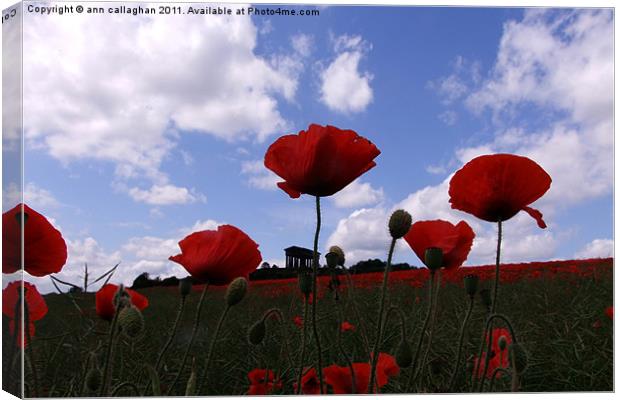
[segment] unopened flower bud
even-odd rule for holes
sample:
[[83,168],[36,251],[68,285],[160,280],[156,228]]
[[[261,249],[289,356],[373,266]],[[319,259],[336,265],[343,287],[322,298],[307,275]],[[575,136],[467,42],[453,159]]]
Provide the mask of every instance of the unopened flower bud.
[[402,368],[406,368],[410,366],[413,360],[413,356],[411,348],[406,340],[401,340],[396,351],[395,357],[397,365]]
[[325,257],[326,261],[329,268],[336,268],[338,265],[339,257],[338,253],[330,252],[325,255]]
[[442,249],[435,247],[431,247],[426,249],[425,254],[425,264],[431,271],[435,271],[442,267],[443,259],[443,253]]
[[118,323],[122,332],[128,337],[133,339],[137,337],[143,331],[144,325],[144,320],[142,314],[135,306],[131,305],[131,306],[123,308],[119,313],[118,318]]
[[344,266],[345,262],[345,256],[344,252],[341,247],[337,246],[331,246],[329,250],[330,253],[334,253],[338,255],[338,265],[343,266]]
[[130,296],[126,290],[125,291],[124,285],[121,284],[118,288],[114,296],[113,301],[115,308],[119,308],[121,309],[129,307],[131,304],[131,300]]
[[507,344],[508,344],[506,336],[503,335],[498,338],[498,346],[501,351],[503,351],[507,348]]
[[184,297],[188,296],[191,292],[192,288],[192,281],[191,277],[187,277],[185,278],[180,280],[179,283],[179,290],[182,297]]
[[251,326],[248,332],[248,340],[251,344],[256,345],[261,344],[266,334],[266,327],[264,319],[260,318],[262,319],[259,320]]
[[228,286],[226,293],[226,302],[229,307],[233,306],[241,302],[247,292],[248,284],[247,280],[243,277],[238,277],[231,282]]
[[524,348],[518,343],[511,343],[509,347],[509,354],[512,364],[514,368],[518,374],[522,374],[526,368],[528,364],[528,357],[526,352]]
[[91,392],[95,392],[100,388],[102,381],[102,376],[101,372],[98,368],[94,367],[89,370],[85,378],[85,382],[86,386]]
[[491,293],[489,289],[482,289],[480,292],[480,296],[482,304],[486,307],[487,310],[490,310],[492,304]]
[[300,290],[305,297],[309,296],[313,289],[313,284],[312,277],[310,274],[301,272],[299,276],[298,281],[299,286]]
[[479,280],[479,279],[478,275],[469,274],[464,277],[464,284],[466,292],[469,296],[473,299],[477,291]]
[[412,223],[412,218],[410,214],[404,210],[400,209],[393,212],[390,218],[388,226],[392,238],[397,239],[401,238],[407,234],[411,227]]

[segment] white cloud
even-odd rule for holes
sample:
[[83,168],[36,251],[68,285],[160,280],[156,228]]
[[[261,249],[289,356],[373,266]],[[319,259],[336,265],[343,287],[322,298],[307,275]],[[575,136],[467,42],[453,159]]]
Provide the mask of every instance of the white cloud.
[[[38,211],[45,209],[53,208],[59,206],[59,203],[55,197],[48,190],[41,188],[32,182],[27,183],[23,192],[23,202]],[[12,182],[8,186],[3,192],[3,202],[6,206],[13,207],[22,201],[21,196],[22,193],[19,189],[18,185]]]
[[614,241],[610,239],[594,239],[580,250],[575,253],[575,258],[579,259],[598,258],[602,258],[613,257],[614,253]]
[[[185,130],[209,134],[228,141],[255,139],[261,141],[273,133],[283,131],[288,125],[279,111],[279,99],[294,100],[299,71],[292,57],[272,55],[264,58],[256,54],[257,29],[249,16],[223,16],[219,18],[197,18],[193,16],[176,16],[174,25],[166,18],[146,16],[131,19],[124,16],[79,14],[72,16],[71,23],[58,24],[56,19],[31,14],[24,35],[24,114],[26,138],[29,146],[45,150],[53,157],[64,163],[82,159],[93,159],[115,163],[117,177],[124,179],[146,178],[156,185],[169,185],[167,175],[161,171],[161,163],[176,145],[180,132]],[[141,199],[150,195],[133,191]]]
[[308,57],[312,53],[314,40],[313,36],[308,34],[298,34],[291,37],[291,43],[294,49],[299,55],[303,57]]
[[373,205],[383,201],[384,197],[383,188],[376,189],[372,187],[370,183],[363,183],[358,179],[357,179],[333,196],[331,198],[335,206],[341,208],[354,208]]
[[198,220],[192,227],[182,228],[180,231],[183,236],[187,235],[194,232],[206,230],[215,230],[221,225],[225,224],[224,222],[220,222],[213,220],[209,219],[207,220]]
[[425,168],[428,173],[436,175],[444,175],[447,171],[445,166],[439,165],[429,165]]
[[150,189],[146,190],[140,189],[136,187],[129,189],[128,193],[132,199],[138,202],[142,202],[148,204],[162,206],[160,205],[183,204],[192,203],[198,201],[205,202],[207,198],[203,195],[194,193],[186,188],[167,184],[169,185],[153,185]]
[[454,125],[457,121],[458,117],[457,113],[451,110],[447,110],[442,112],[437,117],[445,124],[449,126],[450,126]]
[[278,189],[277,182],[282,181],[280,177],[265,167],[262,160],[256,160],[252,161],[246,161],[241,164],[241,174],[248,176],[247,183],[252,187],[265,190],[274,190]]
[[333,62],[321,72],[321,101],[332,110],[343,113],[354,113],[364,111],[373,99],[373,92],[370,83],[374,77],[368,72],[360,72],[359,65],[362,58],[369,51],[370,46],[364,42],[361,36],[351,36],[343,35],[334,39],[334,50],[339,53]]

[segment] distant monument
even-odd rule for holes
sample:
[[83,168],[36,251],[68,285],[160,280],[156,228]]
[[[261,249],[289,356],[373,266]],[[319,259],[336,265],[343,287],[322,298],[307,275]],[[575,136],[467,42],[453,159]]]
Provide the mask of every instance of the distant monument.
[[[285,263],[285,268],[289,269],[310,268],[312,267],[313,254],[312,250],[296,246],[291,246],[291,247],[284,249],[286,258]],[[320,253],[317,254],[320,256]]]

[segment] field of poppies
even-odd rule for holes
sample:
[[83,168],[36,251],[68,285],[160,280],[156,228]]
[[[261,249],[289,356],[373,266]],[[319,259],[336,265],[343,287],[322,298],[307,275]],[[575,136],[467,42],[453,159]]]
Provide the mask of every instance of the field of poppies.
[[[8,392],[34,397],[394,393],[525,391],[613,391],[613,259],[604,259],[508,265],[501,262],[503,223],[523,210],[542,229],[547,229],[542,213],[531,206],[549,190],[553,180],[533,159],[511,154],[482,155],[470,161],[453,175],[449,189],[451,207],[497,226],[497,249],[493,265],[464,267],[477,234],[466,221],[416,220],[407,210],[395,210],[385,225],[392,239],[386,245],[387,262],[383,273],[351,275],[347,267],[346,250],[334,245],[320,258],[321,199],[335,194],[374,166],[380,149],[353,131],[312,124],[306,131],[280,137],[267,149],[264,165],[284,179],[277,185],[293,199],[305,194],[314,197],[316,213],[312,268],[301,268],[296,279],[248,282],[249,275],[263,260],[258,244],[239,227],[223,224],[215,230],[196,231],[179,241],[180,252],[168,258],[184,267],[192,278],[183,279],[177,288],[153,288],[135,291],[114,282],[115,267],[88,282],[66,282],[53,275],[64,269],[68,250],[62,235],[43,215],[22,203],[3,214],[3,274],[25,270],[26,281],[14,280],[3,289],[3,345],[8,355],[3,358],[3,385]],[[425,267],[406,271],[390,271],[395,245],[403,238]],[[50,278],[60,293],[42,296],[26,275]],[[327,273],[319,277],[319,265],[325,265]]]

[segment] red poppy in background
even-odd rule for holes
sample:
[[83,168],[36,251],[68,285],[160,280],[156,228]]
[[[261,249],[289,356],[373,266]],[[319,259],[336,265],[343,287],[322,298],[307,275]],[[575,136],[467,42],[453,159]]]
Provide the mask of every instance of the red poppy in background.
[[[309,368],[302,377],[301,383],[302,389],[302,393],[308,395],[316,395],[321,394],[320,387],[320,382],[316,370],[313,368]],[[297,383],[294,383],[294,389],[297,393]]]
[[355,325],[352,324],[347,321],[343,321],[345,322],[342,322],[340,328],[341,332],[353,331],[357,330],[356,329]]
[[3,273],[12,273],[21,269],[21,248],[22,210],[24,214],[24,269],[31,275],[40,277],[59,272],[65,264],[67,259],[67,246],[61,234],[45,217],[24,204],[19,204],[3,214],[2,228],[3,246]]
[[528,206],[541,197],[550,187],[552,180],[545,170],[532,160],[525,157],[509,154],[495,154],[479,156],[470,161],[457,171],[450,181],[449,194],[452,208],[467,212],[485,221],[495,222],[508,220],[522,210],[526,212],[535,219],[540,228],[546,228],[542,213]]
[[[18,313],[16,316],[16,307],[21,296],[22,285],[22,281],[15,281],[8,284],[6,288],[3,290],[2,297],[3,314],[9,318],[9,332],[14,335],[16,323],[18,327],[18,338],[17,343],[19,347],[24,347],[27,343],[27,336],[23,338],[22,325],[22,321],[20,321],[21,307],[18,307]],[[35,327],[34,322],[43,318],[49,311],[44,299],[38,291],[36,286],[24,281],[25,303],[28,314],[29,336],[33,337],[35,333]]]
[[333,126],[323,126],[312,124],[307,131],[300,131],[297,135],[293,134],[283,136],[277,139],[267,150],[264,161],[265,166],[285,180],[276,184],[292,198],[298,198],[302,194],[307,194],[315,196],[331,196],[345,187],[377,164],[372,160],[380,154],[379,149],[371,142],[351,130],[342,130]]
[[272,370],[258,369],[254,369],[248,373],[248,377],[250,384],[247,394],[250,395],[266,395],[270,393],[275,389],[280,389],[282,385],[281,381],[275,381],[274,377],[274,373]]
[[[491,346],[491,352],[494,356],[489,360],[489,364],[487,371],[486,378],[491,379],[496,368],[508,368],[510,363],[508,357],[508,347],[512,342],[510,331],[505,328],[494,328],[492,334],[493,342]],[[481,378],[484,372],[484,361],[486,357],[486,352],[483,352],[481,361],[478,363],[478,358],[474,357],[474,365],[478,364],[478,368],[477,377]],[[499,344],[499,339],[503,335],[506,339],[506,346],[504,350],[501,350]],[[486,341],[487,345],[489,339],[487,335]],[[500,371],[497,376],[498,377],[502,376]]]
[[[352,363],[355,376],[355,389],[353,385],[350,368],[347,366],[340,366],[334,365],[327,367],[323,370],[326,383],[331,386],[334,394],[362,394],[367,392],[370,377],[371,363]],[[379,388],[383,387],[389,382],[389,378],[398,375],[400,370],[393,356],[385,353],[380,353],[377,364],[376,371],[376,383]]]
[[302,328],[303,326],[303,318],[300,316],[296,316],[293,318],[293,322],[297,327]]
[[214,285],[226,285],[239,276],[248,278],[249,273],[257,268],[262,259],[258,246],[249,236],[239,229],[231,225],[220,225],[217,230],[207,230],[192,233],[179,242],[182,253],[168,258],[180,264],[197,280]]
[[419,221],[413,224],[408,233],[403,237],[422,262],[424,262],[426,249],[433,247],[442,249],[443,253],[443,267],[449,270],[455,269],[461,266],[465,261],[471,249],[475,235],[471,227],[464,220],[455,225],[447,221],[439,220],[432,220],[430,221]]
[[612,306],[610,306],[605,309],[605,314],[609,319],[613,320],[614,314],[614,307]]
[[[113,319],[116,309],[114,305],[114,296],[118,290],[118,286],[113,284],[105,284],[96,294],[96,312],[101,318],[109,321]],[[124,290],[128,293],[134,306],[140,310],[145,309],[149,303],[147,298],[139,293],[126,288]]]

